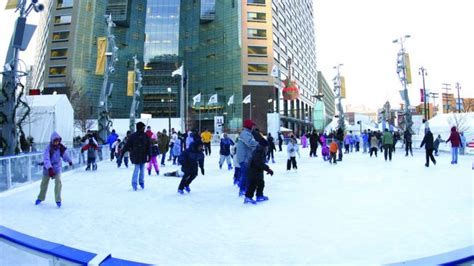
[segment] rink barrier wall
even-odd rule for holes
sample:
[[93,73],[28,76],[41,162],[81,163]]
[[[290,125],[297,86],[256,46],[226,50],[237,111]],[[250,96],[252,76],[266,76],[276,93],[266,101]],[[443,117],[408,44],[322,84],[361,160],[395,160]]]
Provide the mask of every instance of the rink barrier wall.
[[[43,152],[33,152],[31,153],[27,153],[11,156],[4,156],[0,157],[0,192],[4,191],[27,184],[33,181],[41,180],[43,176],[43,165],[41,164],[43,161]],[[73,167],[71,167],[66,163],[63,162],[62,172],[66,172],[78,167],[84,166],[87,162],[86,158],[87,156],[85,151],[82,155],[79,148],[68,148],[66,150],[73,163]],[[97,159],[100,161],[105,158],[105,159],[109,158],[110,149],[108,145],[100,145]]]
[[112,257],[112,255],[101,256],[95,253],[88,252],[52,242],[33,237],[8,228],[0,225],[0,240],[10,245],[33,254],[44,258],[50,261],[49,265],[88,265],[111,266],[139,266],[152,265]]
[[388,266],[408,266],[429,265],[435,265],[452,266],[470,262],[470,263],[474,263],[474,245],[437,255],[427,257],[413,260],[389,264],[385,264]]

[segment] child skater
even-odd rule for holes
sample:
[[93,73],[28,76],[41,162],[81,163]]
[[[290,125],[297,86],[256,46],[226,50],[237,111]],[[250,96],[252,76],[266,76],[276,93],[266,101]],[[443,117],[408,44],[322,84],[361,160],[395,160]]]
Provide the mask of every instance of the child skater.
[[90,138],[88,144],[82,147],[81,152],[82,153],[85,151],[87,151],[87,166],[85,170],[87,171],[91,170],[91,165],[93,171],[97,170],[96,158],[97,156],[98,147],[97,143],[94,138]]
[[178,194],[184,194],[184,190],[189,193],[191,191],[189,186],[191,182],[195,179],[198,174],[198,166],[201,170],[201,174],[204,175],[204,161],[203,144],[201,140],[197,139],[190,144],[190,148],[182,153],[178,160],[181,165],[181,169],[184,174],[179,185],[178,190]]
[[290,141],[287,146],[287,152],[288,156],[287,165],[287,170],[288,172],[291,168],[291,165],[294,170],[297,170],[296,153],[300,157],[299,149],[296,138],[294,135],[292,135]]
[[[176,159],[181,155],[182,149],[181,151],[182,146],[181,139],[175,134],[173,134],[172,137],[174,140],[174,144],[172,148],[173,164],[174,165],[176,165],[177,164]],[[178,163],[179,164],[179,161]]]
[[157,142],[157,138],[155,134],[153,134],[151,138],[151,142],[153,143],[151,149],[151,156],[150,160],[147,165],[148,175],[151,175],[151,170],[153,165],[157,175],[159,175],[159,168],[157,160],[157,156],[159,155],[159,148]]
[[339,148],[337,142],[334,140],[333,140],[330,145],[329,149],[330,153],[330,157],[329,161],[332,165],[332,163],[337,164],[336,160],[336,156]]
[[[265,186],[263,171],[266,171],[268,175],[273,175],[273,172],[265,162],[267,153],[268,143],[266,140],[262,139],[257,146],[252,155],[249,167],[248,176],[248,185],[245,196],[244,203],[245,204],[249,203],[254,204],[258,202],[265,201],[269,199],[268,197],[263,195],[264,186]],[[253,200],[253,197],[256,190],[256,200]]]

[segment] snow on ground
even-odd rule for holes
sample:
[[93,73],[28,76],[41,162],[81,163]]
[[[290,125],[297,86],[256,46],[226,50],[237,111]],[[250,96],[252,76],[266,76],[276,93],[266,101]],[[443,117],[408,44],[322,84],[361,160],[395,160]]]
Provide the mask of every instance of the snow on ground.
[[[382,157],[370,158],[366,154],[354,153],[344,156],[344,161],[333,166],[319,158],[308,158],[309,149],[303,149],[302,158],[298,160],[299,172],[286,172],[286,153],[276,152],[277,164],[269,164],[275,171],[274,177],[266,176],[265,194],[271,199],[255,206],[242,204],[244,198],[239,198],[237,188],[232,185],[232,171],[218,169],[217,147],[213,147],[213,154],[205,160],[206,176],[199,175],[191,185],[192,193],[183,196],[176,193],[180,178],[151,175],[145,177],[145,190],[133,191],[130,184],[132,169],[117,169],[115,164],[109,161],[101,163],[97,172],[85,172],[82,168],[63,175],[63,207],[59,210],[54,203],[54,182],[50,183],[46,201],[38,206],[33,205],[39,191],[39,182],[0,194],[0,224],[36,237],[96,253],[109,253],[120,258],[163,265],[196,263],[203,264],[246,264],[391,263],[433,255],[473,245],[473,185],[472,156],[460,156],[459,165],[450,165],[450,154],[444,153],[437,157],[438,165],[424,167],[424,151],[415,151],[415,157],[404,157],[404,152],[398,150],[392,162],[385,162]],[[160,169],[161,173],[177,168],[168,165]]]

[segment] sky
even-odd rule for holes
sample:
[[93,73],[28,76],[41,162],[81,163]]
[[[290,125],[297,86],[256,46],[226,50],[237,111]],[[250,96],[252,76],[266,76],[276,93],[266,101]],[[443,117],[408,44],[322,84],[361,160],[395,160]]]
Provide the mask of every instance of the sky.
[[[474,78],[472,74],[474,55],[474,36],[470,31],[474,21],[474,17],[470,13],[474,8],[474,1],[470,0],[383,0],[314,0],[317,60],[317,69],[323,72],[329,84],[336,73],[332,66],[342,63],[341,72],[346,78],[347,98],[344,103],[354,105],[362,105],[375,110],[389,100],[393,107],[402,102],[398,92],[403,88],[396,72],[396,60],[400,45],[391,42],[407,34],[412,35],[405,43],[406,50],[410,55],[413,83],[408,86],[411,105],[420,104],[420,88],[422,88],[422,79],[417,70],[422,66],[428,71],[425,80],[427,90],[437,93],[441,92],[442,83],[451,83],[452,92],[458,93],[454,90],[456,81],[461,84],[460,97],[474,97]],[[0,43],[0,63],[4,64],[6,52],[16,16],[13,10],[3,10],[4,0],[0,5],[0,23],[4,26]],[[28,64],[34,64],[35,43],[33,39],[27,51],[22,53],[21,58]],[[38,15],[32,12],[28,19],[29,23],[37,23]]]

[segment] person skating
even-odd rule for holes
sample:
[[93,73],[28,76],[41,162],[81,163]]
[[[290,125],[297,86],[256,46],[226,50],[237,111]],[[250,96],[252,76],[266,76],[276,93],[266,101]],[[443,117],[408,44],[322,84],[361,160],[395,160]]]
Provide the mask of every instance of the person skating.
[[274,156],[274,151],[276,151],[276,149],[273,136],[272,137],[271,133],[268,133],[267,138],[268,145],[267,152],[267,158],[266,156],[267,163],[271,158],[272,163],[275,163]]
[[321,153],[323,160],[326,161],[330,160],[330,152],[328,144],[327,146],[327,141],[325,135],[323,134],[321,134],[319,138],[319,140],[321,144],[322,148]]
[[153,134],[150,139],[151,139],[152,146],[151,147],[151,156],[149,161],[148,162],[147,169],[148,175],[151,175],[152,166],[154,168],[157,175],[159,175],[159,168],[157,158],[159,154],[159,149],[157,141],[157,138],[155,134]]
[[143,190],[144,188],[144,173],[145,163],[149,161],[151,156],[151,141],[149,137],[144,132],[145,128],[145,124],[141,122],[137,122],[136,127],[137,131],[131,135],[124,148],[123,153],[130,151],[130,157],[131,161],[135,166],[133,174],[131,183],[133,190],[137,191],[137,178],[139,184]]
[[126,135],[123,141],[121,141],[119,145],[116,148],[116,154],[119,153],[119,157],[117,157],[117,167],[120,168],[123,161],[127,169],[129,160],[130,152],[123,152],[125,145],[129,139],[130,135],[131,135],[131,131],[127,131]]
[[438,136],[434,142],[434,148],[435,156],[438,156],[439,155],[438,151],[439,153],[439,147],[440,143],[444,142],[446,141],[442,140],[440,135],[438,135]]
[[332,163],[337,164],[336,157],[337,153],[339,149],[338,144],[336,140],[333,140],[330,145],[329,149],[330,155],[329,161],[332,165]]
[[413,156],[412,147],[412,135],[410,131],[409,130],[405,130],[404,135],[405,150],[406,152],[405,156],[407,157],[409,152],[410,152],[410,155]]
[[287,146],[287,153],[288,157],[287,164],[287,171],[288,171],[292,168],[295,170],[297,170],[296,154],[297,155],[300,157],[299,149],[296,138],[294,135],[292,135],[289,142]]
[[343,148],[344,138],[344,130],[342,128],[338,128],[335,135],[335,139],[337,140],[338,150],[338,161],[342,161],[343,157],[342,146]]
[[390,162],[392,159],[392,157],[394,138],[391,132],[388,131],[388,129],[385,129],[385,131],[382,137],[382,141],[384,148],[384,157],[385,161],[387,161],[387,157],[388,158]]
[[43,175],[40,187],[40,192],[35,203],[37,205],[44,201],[46,196],[50,178],[55,180],[55,201],[59,209],[62,203],[61,194],[62,186],[61,177],[62,165],[62,161],[68,162],[71,167],[73,166],[72,160],[69,157],[66,151],[66,147],[61,143],[61,137],[57,132],[53,132],[50,139],[50,143],[45,149],[43,155]]
[[451,149],[452,159],[451,164],[457,164],[458,158],[458,152],[459,148],[461,145],[461,139],[459,134],[455,126],[454,125],[451,129],[451,133],[449,138],[446,141],[446,143],[451,142]]
[[111,133],[108,137],[107,140],[107,144],[109,144],[110,154],[110,161],[114,161],[115,151],[112,146],[115,142],[119,136],[116,133],[114,129],[113,129]]
[[464,155],[465,153],[465,148],[467,145],[467,141],[466,137],[465,137],[463,132],[461,132],[460,135],[460,155]]
[[239,196],[244,196],[247,186],[247,174],[248,168],[252,154],[258,144],[253,135],[251,130],[255,129],[255,124],[252,120],[248,119],[243,122],[243,129],[239,136],[239,140],[237,143],[237,151],[236,156],[240,166],[239,192]]
[[[263,171],[266,171],[268,175],[273,175],[273,172],[265,162],[268,145],[267,141],[263,139],[256,148],[252,154],[248,172],[248,186],[247,190],[245,194],[244,204],[250,203],[255,204],[259,202],[268,200],[268,197],[263,194],[264,187],[265,185]],[[256,201],[252,199],[256,191]]]
[[282,150],[282,146],[283,142],[282,133],[280,132],[278,132],[278,138],[279,152],[283,151]]
[[345,150],[344,153],[347,154],[350,152],[350,149],[352,141],[352,137],[351,132],[347,134],[346,135],[344,139],[344,146]]
[[[233,159],[234,171],[233,180],[233,184],[235,185],[239,185],[240,175],[240,165],[238,162],[236,152],[237,154],[237,144],[233,146],[232,146],[230,150],[231,151],[231,155]],[[235,142],[236,143],[238,143],[238,137]]]
[[232,170],[232,166],[230,148],[231,146],[235,145],[233,141],[228,137],[227,133],[224,133],[222,138],[220,142],[220,150],[219,152],[220,156],[219,163],[219,168],[222,169],[222,164],[223,166],[224,161],[226,161],[228,166],[228,170]]
[[81,153],[85,153],[83,152],[87,151],[87,167],[84,169],[87,171],[91,170],[91,166],[93,171],[97,170],[97,166],[96,162],[98,147],[97,143],[92,137],[87,144],[81,148]]
[[426,128],[425,133],[425,135],[420,145],[420,147],[421,149],[424,145],[425,147],[425,153],[426,161],[425,166],[429,168],[429,164],[430,158],[434,165],[435,163],[436,165],[436,161],[433,155],[434,145],[433,135],[429,128]]
[[[182,152],[182,144],[181,139],[177,136],[179,135],[174,135],[172,136],[174,139],[174,143],[172,151],[173,157],[173,165],[176,165],[177,163],[177,159],[178,159]],[[179,165],[179,162],[178,163]]]
[[205,156],[203,152],[203,144],[201,140],[195,140],[190,144],[190,148],[186,150],[182,153],[178,159],[181,166],[181,171],[183,172],[183,176],[179,185],[178,190],[178,194],[184,194],[184,190],[189,193],[191,191],[190,187],[191,182],[195,179],[198,174],[198,166],[201,170],[201,174],[203,175],[205,174],[204,167],[204,160]]
[[318,142],[320,142],[320,138],[317,133],[316,130],[313,130],[309,138],[310,148],[310,152],[309,156],[312,157],[317,157]]
[[370,156],[371,158],[374,153],[376,158],[377,156],[379,141],[377,137],[375,132],[371,134],[370,139]]
[[201,135],[201,137],[205,150],[206,157],[211,155],[211,147],[212,133],[206,128],[205,128]]
[[165,163],[166,155],[169,149],[169,137],[168,137],[166,129],[163,129],[162,132],[158,132],[158,145],[161,156],[161,166],[165,166]]

